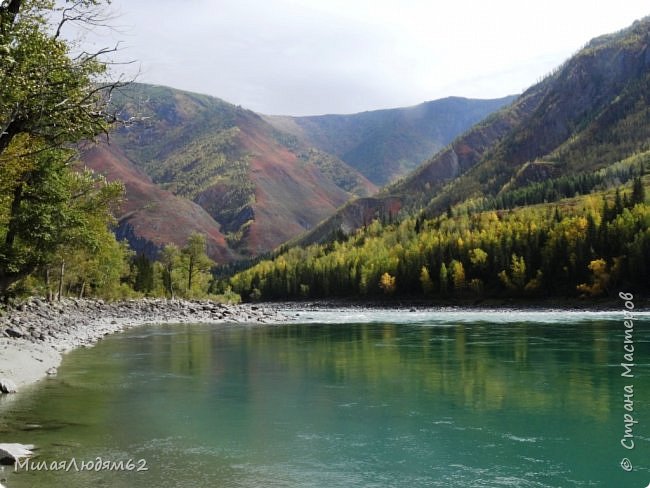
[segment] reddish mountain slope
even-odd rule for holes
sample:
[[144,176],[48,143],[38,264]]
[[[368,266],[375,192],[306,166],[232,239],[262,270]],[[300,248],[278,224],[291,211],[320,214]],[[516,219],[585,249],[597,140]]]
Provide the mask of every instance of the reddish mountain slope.
[[234,260],[238,256],[229,249],[217,223],[198,205],[188,200],[176,196],[152,183],[148,176],[136,168],[128,158],[114,145],[101,144],[88,147],[83,150],[83,159],[87,166],[104,175],[110,180],[121,180],[125,185],[127,197],[122,206],[117,231],[118,237],[127,238],[135,250],[152,256],[167,243],[174,243],[180,246],[185,245],[188,236],[193,232],[205,233],[208,244],[208,253],[215,261],[223,263]]
[[[370,210],[377,187],[359,171],[332,154],[323,150],[301,131],[287,131],[274,117],[265,117],[215,98],[159,86],[133,84],[113,99],[123,118],[140,120],[112,134],[110,147],[93,149],[86,157],[89,166],[127,182],[127,210],[120,223],[119,231],[135,248],[159,247],[162,242],[183,242],[190,229],[210,233],[211,252],[221,260],[255,256],[268,251],[316,226],[354,197],[365,198],[366,210],[350,213],[349,220],[376,214]],[[326,118],[329,142],[369,139],[354,152],[366,154],[368,166],[385,166],[385,161],[369,150],[378,144],[370,135],[375,134],[378,124],[396,140],[386,144],[393,148],[400,140],[400,151],[383,153],[388,158],[404,159],[402,148],[414,144],[422,154],[430,155],[433,147],[422,142],[440,132],[435,127],[418,134],[414,141],[403,136],[434,112],[446,121],[457,108],[474,113],[478,102],[458,100],[444,110],[436,104],[398,111],[382,111],[358,117]],[[450,124],[443,132],[461,130],[456,124]],[[391,203],[379,207],[396,213],[395,206]],[[199,205],[206,212],[200,213],[189,201]],[[479,104],[491,108],[491,102]],[[181,213],[187,213],[186,224]]]
[[[293,137],[277,130],[256,113],[211,97],[160,87],[136,84],[128,89],[120,103],[126,116],[136,115],[144,119],[141,123],[121,129],[112,136],[112,152],[127,158],[158,185],[201,206],[219,226],[227,246],[236,254],[250,256],[266,252],[314,226],[327,217],[352,197],[372,194],[378,189],[359,173],[335,157],[308,147]],[[135,229],[141,215],[134,215],[131,219]]]
[[324,176],[317,166],[303,164],[293,152],[268,137],[268,133],[249,123],[240,133],[238,138],[242,148],[250,155],[249,177],[254,187],[254,200],[251,205],[254,218],[248,230],[248,249],[253,254],[264,252],[273,248],[309,229],[333,213],[352,196]]

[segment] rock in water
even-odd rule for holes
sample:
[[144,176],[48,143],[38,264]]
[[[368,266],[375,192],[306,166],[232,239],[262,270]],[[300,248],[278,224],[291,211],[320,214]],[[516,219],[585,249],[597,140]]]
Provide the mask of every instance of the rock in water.
[[3,393],[15,393],[17,390],[16,384],[11,380],[3,378],[0,378],[0,392]]
[[32,455],[32,449],[34,449],[34,445],[25,445],[14,443],[10,444],[0,444],[0,465],[12,465],[19,459],[24,457],[28,457]]

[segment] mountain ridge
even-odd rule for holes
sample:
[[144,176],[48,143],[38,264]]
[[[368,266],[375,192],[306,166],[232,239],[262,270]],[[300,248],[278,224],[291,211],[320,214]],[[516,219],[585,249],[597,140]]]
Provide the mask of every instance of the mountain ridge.
[[[375,197],[374,213],[380,218],[388,218],[382,213],[383,199],[398,200],[404,212],[424,211],[426,216],[436,216],[466,199],[480,199],[498,194],[518,173],[524,165],[541,161],[554,165],[552,174],[570,174],[577,171],[594,170],[650,148],[650,73],[650,17],[645,17],[623,30],[595,38],[540,82],[530,87],[510,105],[492,114],[461,135],[409,175],[381,189]],[[346,229],[356,229],[364,225],[362,221],[348,218],[359,213],[348,208],[344,217],[335,214],[319,225],[318,236],[337,234],[342,228],[340,222],[344,220]],[[319,241],[314,235],[307,233],[292,241],[298,245]],[[347,207],[359,205],[365,213],[372,212],[367,200],[348,202]]]
[[[174,216],[173,211],[183,208],[192,214],[197,209],[178,202],[180,197],[200,206],[214,222],[205,224],[212,234],[211,256],[221,263],[262,254],[309,230],[334,213],[354,196],[368,198],[379,189],[362,174],[336,156],[314,146],[308,141],[269,123],[267,117],[213,97],[164,87],[135,83],[114,97],[122,119],[136,122],[112,132],[109,145],[88,156],[85,163],[92,168],[118,175],[120,164],[126,165],[128,177],[127,200],[131,197],[130,192],[147,187],[147,193],[136,192],[135,201],[143,204],[146,193],[164,210],[170,223],[183,222],[182,216]],[[127,205],[128,222],[122,214],[118,235],[127,238],[138,252],[146,251],[153,258],[162,241],[154,236],[154,229],[139,219],[155,217],[152,212],[136,211]],[[180,234],[186,235],[185,227],[196,228],[189,224],[174,226]],[[473,106],[473,100],[463,99],[461,106]],[[156,192],[150,185],[156,186],[168,193]],[[183,237],[169,241],[182,244]],[[135,185],[136,174],[144,179]],[[394,114],[395,110],[385,110],[382,114]],[[499,102],[481,101],[484,106]],[[162,235],[169,236],[169,230],[161,230]]]
[[495,99],[474,99],[462,97],[449,97],[430,101],[408,107],[367,111],[355,114],[330,114],[314,116],[262,116],[278,129],[303,138],[316,147],[334,155],[362,173],[377,185],[383,185],[411,171],[433,154],[451,142],[453,138],[497,109],[512,102],[516,98],[512,95]]

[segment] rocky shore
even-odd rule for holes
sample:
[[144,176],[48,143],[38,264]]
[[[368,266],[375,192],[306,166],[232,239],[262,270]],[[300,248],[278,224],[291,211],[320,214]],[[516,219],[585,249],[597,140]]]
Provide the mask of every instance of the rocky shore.
[[0,393],[9,393],[50,374],[56,374],[56,370],[62,359],[61,354],[74,348],[91,346],[104,336],[136,326],[151,323],[207,323],[274,324],[285,322],[291,318],[274,308],[252,305],[226,305],[208,301],[145,299],[116,302],[105,302],[101,300],[79,299],[65,299],[59,302],[48,302],[40,298],[32,298],[2,309],[0,319]]

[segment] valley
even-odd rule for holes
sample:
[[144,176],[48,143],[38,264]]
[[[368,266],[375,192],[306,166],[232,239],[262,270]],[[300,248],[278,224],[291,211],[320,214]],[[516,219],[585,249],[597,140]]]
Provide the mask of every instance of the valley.
[[[493,110],[510,102],[512,97],[495,100],[471,100],[457,98],[432,102],[408,109],[394,109],[347,116],[328,116],[311,118],[262,116],[215,98],[162,87],[134,84],[122,90],[113,100],[122,119],[136,121],[110,134],[109,144],[102,143],[84,154],[84,163],[100,173],[126,182],[126,203],[119,218],[116,234],[128,240],[132,248],[153,258],[166,243],[182,244],[190,233],[197,230],[197,222],[185,222],[192,213],[205,228],[211,257],[222,264],[263,254],[317,226],[353,198],[369,198],[377,192],[376,173],[387,168],[386,160],[409,158],[406,166],[389,170],[393,177],[400,176]],[[151,192],[152,203],[143,196],[142,191]],[[346,150],[361,154],[352,158],[345,155]],[[373,148],[374,152],[360,153],[362,147]],[[198,205],[207,215],[202,214],[194,205]],[[387,139],[379,145],[378,138]]]
[[372,198],[356,198],[310,231],[289,242],[277,256],[233,277],[230,284],[241,294],[277,299],[331,296],[382,297],[422,297],[446,301],[451,297],[479,300],[489,297],[515,297],[533,299],[550,295],[599,297],[620,286],[647,288],[650,224],[645,194],[650,150],[650,45],[650,18],[646,18],[619,32],[597,38],[513,102],[478,123],[408,175],[384,187]]

